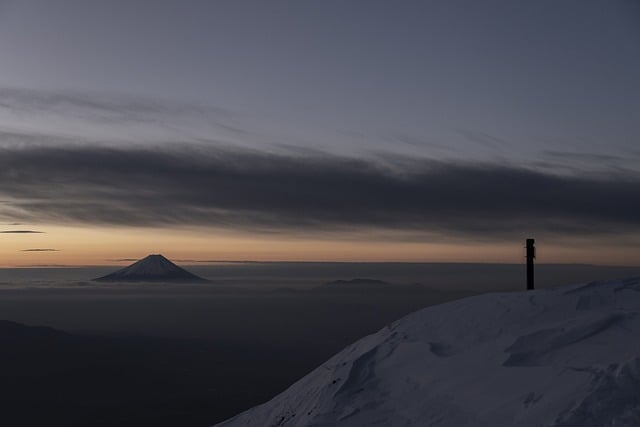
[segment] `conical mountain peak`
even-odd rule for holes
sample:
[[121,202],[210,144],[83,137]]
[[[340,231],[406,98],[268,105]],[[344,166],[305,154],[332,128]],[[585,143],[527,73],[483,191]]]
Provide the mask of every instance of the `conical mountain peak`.
[[206,280],[195,275],[178,266],[162,255],[160,254],[152,254],[124,268],[106,276],[95,279],[96,281],[115,282],[180,282],[184,283],[191,282],[202,282]]

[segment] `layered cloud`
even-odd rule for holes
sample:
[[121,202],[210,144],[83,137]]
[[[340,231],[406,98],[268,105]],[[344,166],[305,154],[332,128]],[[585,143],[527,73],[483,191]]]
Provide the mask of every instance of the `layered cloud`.
[[530,233],[561,236],[635,232],[640,229],[640,177],[630,171],[611,175],[559,175],[505,165],[452,163],[401,158],[370,158],[366,160],[319,154],[278,154],[253,151],[196,147],[182,144],[179,150],[156,148],[121,148],[90,146],[10,146],[0,150],[0,197],[6,200],[0,207],[0,213],[6,221],[100,224],[143,226],[203,226],[255,232],[334,232],[357,233],[376,231],[397,231],[420,234],[453,235],[484,239],[514,238]]

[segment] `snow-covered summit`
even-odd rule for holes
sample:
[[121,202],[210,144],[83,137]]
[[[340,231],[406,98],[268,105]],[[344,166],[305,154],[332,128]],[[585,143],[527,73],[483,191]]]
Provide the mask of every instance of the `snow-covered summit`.
[[162,255],[158,254],[152,254],[136,262],[131,265],[106,276],[101,277],[93,280],[99,281],[120,282],[204,282],[206,280],[195,275],[176,265]]
[[636,426],[640,424],[640,278],[600,282],[527,292],[486,294],[427,308],[409,315],[346,348],[272,400],[219,425],[226,427],[259,427],[272,426],[295,427],[430,426],[449,427],[472,426],[539,426],[572,427]]

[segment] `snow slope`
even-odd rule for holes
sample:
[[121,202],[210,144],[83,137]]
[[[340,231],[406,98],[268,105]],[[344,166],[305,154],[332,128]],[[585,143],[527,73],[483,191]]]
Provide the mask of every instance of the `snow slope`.
[[267,403],[249,410],[219,425],[224,427],[321,426],[430,426],[447,427],[476,426],[544,426],[569,427],[640,426],[640,278],[600,282],[530,292],[486,294],[427,308],[409,315],[348,347]]

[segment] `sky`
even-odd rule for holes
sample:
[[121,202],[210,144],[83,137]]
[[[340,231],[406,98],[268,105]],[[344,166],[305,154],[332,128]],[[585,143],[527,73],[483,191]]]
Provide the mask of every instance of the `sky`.
[[306,0],[244,1],[94,0],[0,0],[0,265],[100,265],[160,252],[172,258],[264,260],[522,262],[524,238],[536,237],[540,261],[640,265],[640,84],[640,4],[633,0],[448,1]]

